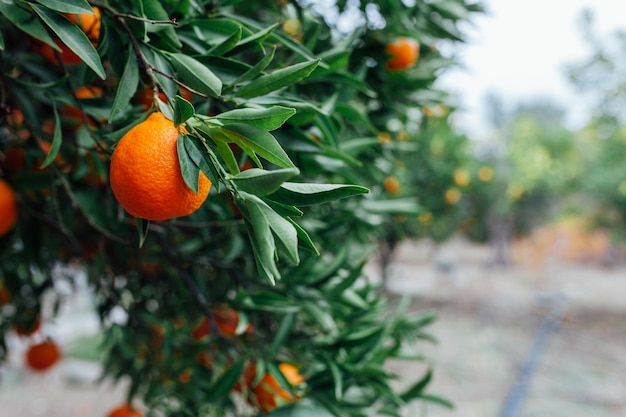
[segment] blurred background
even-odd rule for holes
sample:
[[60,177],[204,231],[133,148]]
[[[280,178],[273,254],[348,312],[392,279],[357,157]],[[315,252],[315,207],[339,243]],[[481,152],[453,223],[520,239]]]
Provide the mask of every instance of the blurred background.
[[[442,54],[457,58],[460,64],[441,75],[438,87],[453,94],[450,104],[424,107],[420,117],[430,120],[419,155],[407,154],[406,164],[421,164],[431,177],[446,178],[445,208],[426,210],[414,219],[397,218],[397,227],[414,237],[406,244],[395,246],[392,231],[378,258],[369,267],[370,275],[391,294],[412,294],[416,308],[433,310],[439,318],[431,330],[437,341],[427,353],[436,370],[431,390],[455,403],[455,409],[420,404],[406,410],[405,416],[429,415],[438,417],[533,416],[626,416],[626,305],[622,294],[626,294],[626,137],[624,105],[626,94],[626,6],[622,2],[569,0],[509,2],[492,0],[483,2],[488,12],[473,19],[464,45],[439,45]],[[99,369],[91,359],[99,342],[98,323],[86,287],[83,296],[66,305],[51,329],[68,348],[65,361],[42,379],[23,370],[18,353],[0,380],[0,416],[104,415],[112,403],[122,402],[125,386],[96,385]],[[399,173],[397,180],[420,189],[419,172]],[[413,376],[424,370],[389,364],[395,372]],[[68,382],[62,388],[69,401],[57,402],[59,379]],[[15,338],[10,341],[18,351],[26,343]]]

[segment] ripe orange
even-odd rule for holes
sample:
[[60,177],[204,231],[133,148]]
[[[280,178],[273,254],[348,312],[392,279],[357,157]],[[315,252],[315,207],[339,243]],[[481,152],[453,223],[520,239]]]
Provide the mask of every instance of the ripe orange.
[[400,191],[400,183],[397,177],[393,176],[389,176],[385,178],[383,185],[385,190],[390,194],[395,195],[399,193]]
[[178,159],[177,144],[181,131],[160,112],[154,112],[144,121],[134,127],[123,136],[115,148],[112,156],[110,168],[110,181],[113,192],[119,203],[133,216],[150,220],[162,220],[186,216],[194,212],[201,206],[208,196],[211,183],[201,171],[199,178],[199,192],[197,193],[188,188],[182,176]]
[[54,341],[47,339],[49,340],[30,346],[26,353],[26,357],[25,357],[27,365],[33,370],[38,372],[42,372],[47,370],[54,365],[60,360],[61,356],[60,350]]
[[[101,17],[99,9],[93,6],[94,14],[66,14],[65,16],[80,27],[87,36],[93,45],[96,46],[100,37]],[[68,64],[77,64],[83,61],[70,49],[58,39],[55,39],[55,43],[61,48],[59,55],[61,62]],[[49,61],[56,62],[57,60],[54,50],[48,45],[39,41],[35,41],[34,46],[42,56]]]
[[107,416],[108,417],[143,417],[143,415],[136,410],[131,406],[126,404],[124,404],[112,410]]
[[0,178],[0,237],[6,234],[13,228],[17,221],[18,211],[15,193],[14,192],[7,182]]
[[[253,390],[256,401],[260,409],[265,412],[269,411],[282,405],[294,402],[297,398],[282,387],[272,374],[268,372],[263,377],[261,381],[255,386]],[[279,369],[290,385],[295,386],[304,382],[304,379],[295,366],[287,363],[280,363]]]
[[391,71],[400,71],[408,69],[416,63],[419,57],[419,43],[412,39],[403,37],[399,37],[393,42],[385,46],[385,51],[390,57],[386,63],[386,68]]

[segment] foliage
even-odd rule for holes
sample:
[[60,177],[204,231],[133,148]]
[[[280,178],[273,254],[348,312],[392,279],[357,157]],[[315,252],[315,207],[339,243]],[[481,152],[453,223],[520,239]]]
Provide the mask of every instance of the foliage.
[[[363,270],[379,239],[393,229],[394,215],[417,215],[420,203],[434,212],[441,206],[440,174],[448,184],[455,157],[440,171],[435,160],[427,171],[412,160],[435,142],[436,134],[410,115],[445,100],[445,94],[431,88],[439,73],[453,61],[440,55],[435,42],[462,40],[458,25],[481,7],[461,0],[439,0],[408,5],[396,0],[360,3],[361,19],[347,36],[336,22],[325,21],[303,2],[175,1],[140,0],[40,2],[17,0],[0,2],[3,131],[0,140],[3,175],[17,192],[20,210],[16,228],[0,240],[0,276],[11,297],[2,310],[0,354],[7,355],[5,337],[15,325],[32,325],[48,299],[56,312],[65,300],[58,287],[75,276],[54,273],[56,265],[78,265],[87,272],[102,322],[105,375],[130,381],[128,403],[137,398],[147,406],[148,415],[253,415],[259,411],[258,399],[249,393],[267,372],[302,401],[269,414],[359,416],[380,413],[397,416],[401,405],[416,399],[446,402],[426,393],[430,372],[402,393],[390,387],[395,376],[384,368],[388,358],[420,359],[410,348],[415,340],[430,339],[423,328],[433,320],[432,315],[409,312],[407,302],[395,307],[367,280]],[[108,186],[109,157],[122,135],[157,109],[188,132],[179,138],[177,150],[183,178],[192,189],[201,171],[214,183],[208,199],[200,209],[188,217],[159,222],[134,219],[121,208]],[[406,71],[389,73],[385,68],[385,45],[398,36],[412,37],[423,46],[418,63]],[[423,194],[390,199],[382,188],[383,179],[400,164],[406,166],[407,188]],[[98,39],[90,38],[64,13],[91,13],[91,6],[98,6],[102,19]],[[292,387],[277,366],[286,362],[296,365],[306,382]],[[387,131],[396,136],[406,132],[406,142],[380,143]],[[228,333],[219,320],[225,310],[234,320]],[[440,142],[455,149],[457,139],[449,130]],[[79,64],[67,61],[68,49],[79,58]],[[338,1],[338,12],[353,6]],[[40,51],[44,46],[54,50],[48,57]]]

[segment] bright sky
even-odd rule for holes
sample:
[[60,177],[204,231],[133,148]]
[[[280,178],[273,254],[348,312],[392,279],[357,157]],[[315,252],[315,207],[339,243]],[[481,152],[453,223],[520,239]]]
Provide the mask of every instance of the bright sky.
[[451,71],[444,76],[441,85],[458,93],[462,110],[458,115],[459,128],[474,136],[481,136],[488,133],[489,129],[485,115],[482,111],[485,94],[491,90],[502,96],[509,105],[537,97],[551,97],[568,110],[569,127],[578,128],[585,122],[586,112],[581,99],[576,97],[566,78],[565,64],[578,62],[589,55],[588,45],[584,42],[579,25],[582,10],[589,7],[594,13],[596,31],[604,35],[619,27],[626,29],[626,3],[622,0],[484,0],[489,13],[474,18],[475,27],[469,29],[468,43],[460,47],[459,56],[465,68]]

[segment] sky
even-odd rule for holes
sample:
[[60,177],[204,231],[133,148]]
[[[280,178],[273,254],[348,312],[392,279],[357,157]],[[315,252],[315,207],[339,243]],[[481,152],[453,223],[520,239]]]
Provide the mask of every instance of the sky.
[[594,11],[595,21],[594,28],[602,36],[620,27],[626,29],[626,3],[622,0],[482,0],[489,12],[473,19],[473,27],[465,28],[468,42],[457,49],[457,54],[464,67],[447,72],[442,78],[440,86],[457,94],[461,108],[457,114],[458,128],[474,137],[489,135],[490,128],[483,110],[485,96],[490,90],[503,97],[506,103],[513,105],[518,102],[547,97],[566,108],[567,125],[573,129],[581,127],[586,120],[588,113],[583,100],[575,94],[566,77],[566,65],[582,61],[591,53],[583,39],[579,25],[581,13],[586,7]]

